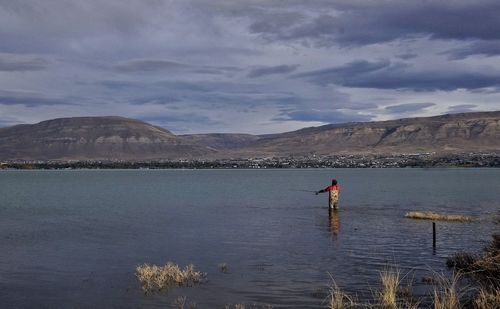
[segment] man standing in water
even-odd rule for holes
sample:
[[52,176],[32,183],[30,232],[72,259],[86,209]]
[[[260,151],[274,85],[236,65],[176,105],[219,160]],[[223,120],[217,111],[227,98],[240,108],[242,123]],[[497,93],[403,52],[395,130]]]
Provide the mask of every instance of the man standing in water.
[[332,185],[329,186],[324,189],[321,190],[314,193],[317,195],[320,193],[329,192],[329,209],[332,210],[337,210],[338,206],[338,201],[339,197],[340,187],[338,184],[336,179],[332,179]]

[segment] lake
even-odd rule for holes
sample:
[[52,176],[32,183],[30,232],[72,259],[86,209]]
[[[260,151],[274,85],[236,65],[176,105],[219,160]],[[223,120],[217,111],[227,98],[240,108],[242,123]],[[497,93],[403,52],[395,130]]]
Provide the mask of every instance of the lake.
[[[222,308],[229,303],[270,304],[276,307],[322,308],[332,279],[347,292],[368,298],[378,286],[379,272],[391,264],[398,264],[402,273],[413,279],[416,295],[423,297],[433,288],[421,283],[421,278],[434,272],[448,272],[445,263],[447,256],[458,251],[479,251],[500,228],[491,219],[499,210],[500,169],[334,169],[236,170],[72,170],[50,171],[0,171],[0,306],[6,308],[136,308],[141,307],[168,308],[177,297],[185,296],[202,308]],[[144,295],[134,275],[136,265],[144,263],[165,264],[168,260],[183,266],[192,263],[199,270],[207,273],[207,282],[195,287],[179,288],[152,295]],[[432,249],[432,222],[404,218],[406,212],[424,210],[473,216],[482,220],[474,223],[437,222],[437,247]],[[325,187],[336,177],[342,187],[339,212],[330,217],[327,208],[328,194],[315,195],[311,192]],[[227,263],[228,273],[221,272],[217,266],[222,263]]]

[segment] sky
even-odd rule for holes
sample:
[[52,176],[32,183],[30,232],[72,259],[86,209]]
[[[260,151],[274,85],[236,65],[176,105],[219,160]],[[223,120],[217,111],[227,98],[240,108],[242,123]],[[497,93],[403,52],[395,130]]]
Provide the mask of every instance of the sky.
[[140,119],[165,128],[176,134],[205,133],[275,133],[331,123],[374,121],[464,112],[500,110],[500,0],[447,1],[289,0],[84,0],[0,0],[0,127],[64,117],[113,115]]

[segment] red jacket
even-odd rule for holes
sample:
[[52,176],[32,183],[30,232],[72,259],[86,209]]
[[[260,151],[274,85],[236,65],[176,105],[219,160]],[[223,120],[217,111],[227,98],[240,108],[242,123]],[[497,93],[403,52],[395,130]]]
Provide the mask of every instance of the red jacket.
[[338,191],[339,193],[340,191],[340,187],[337,183],[337,185],[331,185],[327,187],[326,188],[319,191],[321,193],[328,192],[334,190]]

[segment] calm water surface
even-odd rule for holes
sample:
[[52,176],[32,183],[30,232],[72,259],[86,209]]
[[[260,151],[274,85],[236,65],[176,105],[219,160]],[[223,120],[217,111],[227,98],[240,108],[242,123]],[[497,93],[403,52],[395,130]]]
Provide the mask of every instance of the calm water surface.
[[[318,308],[323,306],[331,276],[344,289],[364,297],[377,287],[379,274],[388,264],[397,263],[404,273],[410,272],[417,294],[424,296],[430,287],[420,284],[421,276],[446,270],[445,258],[456,251],[479,251],[498,229],[490,218],[499,211],[500,169],[322,169],[318,170],[150,170],[0,171],[0,308],[133,308],[148,307],[168,308],[177,296],[186,296],[201,308],[221,308],[228,303],[271,304],[276,308],[287,307]],[[135,266],[142,263],[165,264],[168,260],[184,266],[192,262],[199,270],[209,273],[206,284],[191,288],[177,288],[169,292],[146,296],[141,291],[134,275]],[[438,222],[437,227],[437,248],[433,251],[431,222],[405,219],[404,213],[416,210],[429,210],[481,217],[481,223]],[[332,177],[337,178],[342,186],[340,209],[336,215],[328,216],[326,194],[317,196],[300,190],[318,190],[328,185]],[[228,274],[217,270],[220,262],[228,265]]]

